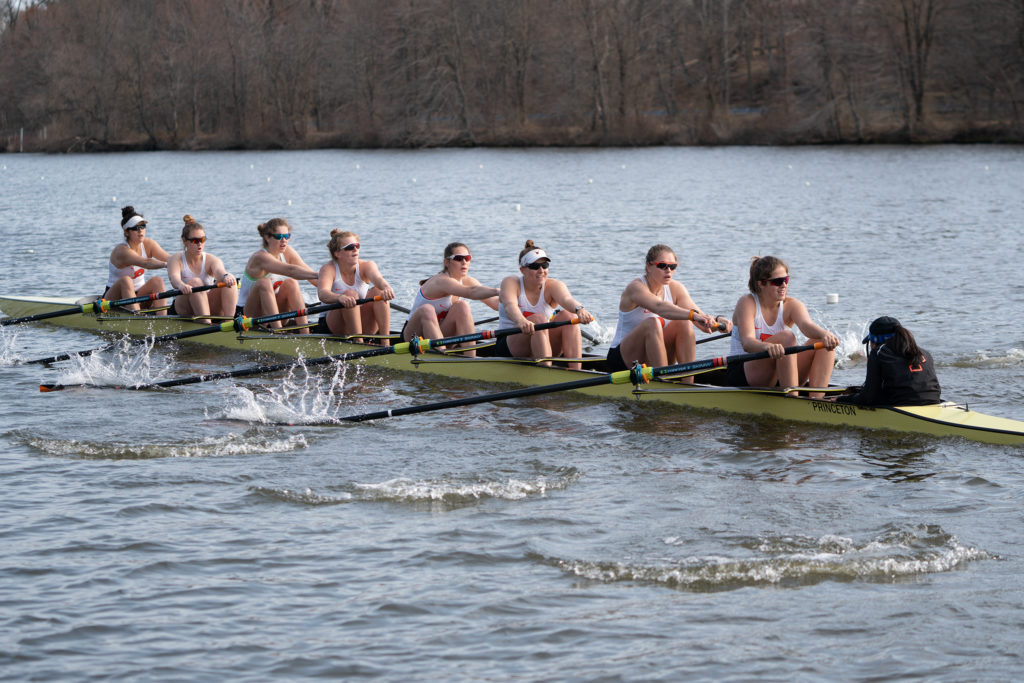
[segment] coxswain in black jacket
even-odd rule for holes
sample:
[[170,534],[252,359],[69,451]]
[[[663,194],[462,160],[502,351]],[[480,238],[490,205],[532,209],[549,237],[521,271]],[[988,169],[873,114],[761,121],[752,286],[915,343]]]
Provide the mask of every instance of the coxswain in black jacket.
[[858,405],[924,405],[941,403],[940,387],[931,355],[925,350],[918,347],[911,333],[900,325],[893,317],[882,317],[873,322],[864,343],[871,342],[871,348],[868,354],[866,381],[858,394],[837,397],[836,402]]

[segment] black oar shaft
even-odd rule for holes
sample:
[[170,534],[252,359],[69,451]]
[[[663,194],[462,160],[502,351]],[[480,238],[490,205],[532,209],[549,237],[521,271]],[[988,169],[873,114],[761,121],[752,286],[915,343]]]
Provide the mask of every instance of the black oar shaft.
[[[65,309],[15,318],[8,318],[0,320],[0,326],[4,326],[19,323],[43,320],[75,314],[84,314],[107,311],[113,308],[181,295],[181,291],[177,289],[173,289],[162,292],[113,301],[109,301],[101,299],[96,301]],[[201,286],[192,289],[192,293],[195,293],[226,286],[223,282]]]
[[[607,384],[620,384],[633,381],[649,381],[654,377],[697,371],[769,357],[768,351],[742,354],[654,368],[638,368],[641,377],[634,377],[634,370],[625,370],[601,375],[584,379],[536,387],[528,387],[520,389],[415,406],[411,406],[344,417],[343,421],[358,422],[434,411],[449,408],[564,391],[580,389]],[[786,355],[822,347],[818,344],[789,347],[785,349]]]
[[[211,325],[181,332],[152,337],[153,343],[189,338],[219,332],[246,331],[256,325],[328,311],[344,307],[343,303],[337,303],[317,305],[304,309],[254,318],[241,317],[218,324]],[[73,352],[67,352],[50,357],[24,361],[27,364],[46,364],[69,359],[76,356],[86,356],[110,348],[109,346]],[[379,300],[380,296],[358,299],[354,305],[360,305]],[[149,338],[143,338],[129,340],[129,345],[138,345],[148,342]]]
[[726,338],[731,336],[731,333],[724,333],[700,339],[695,342],[696,344],[700,344],[721,339]]
[[577,380],[558,384],[512,390],[484,395],[415,406],[411,406],[344,417],[343,421],[358,422],[428,412],[450,408],[510,399],[584,388],[612,383],[624,383],[629,381],[630,371],[626,370],[616,373],[606,374],[582,380]]
[[[494,331],[485,331],[453,337],[434,339],[418,339],[413,342],[404,342],[388,347],[382,347],[309,359],[221,372],[134,386],[108,386],[108,388],[125,389],[142,389],[163,388],[198,383],[215,379],[241,377],[290,369],[298,365],[314,366],[335,362],[340,362],[381,355],[418,353],[424,350],[461,343],[484,340],[519,333],[519,328],[508,328]],[[573,320],[550,322],[537,325],[535,329],[545,329],[578,323],[578,317]],[[60,391],[71,386],[84,386],[80,384],[72,385],[55,384],[40,384],[40,392]]]

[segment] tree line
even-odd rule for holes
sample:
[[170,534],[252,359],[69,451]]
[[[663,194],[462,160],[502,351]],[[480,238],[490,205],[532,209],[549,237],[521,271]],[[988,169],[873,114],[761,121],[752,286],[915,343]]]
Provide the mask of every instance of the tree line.
[[571,145],[773,144],[1024,140],[1024,0],[387,0],[1,0],[0,13],[0,142],[8,151],[150,149]]

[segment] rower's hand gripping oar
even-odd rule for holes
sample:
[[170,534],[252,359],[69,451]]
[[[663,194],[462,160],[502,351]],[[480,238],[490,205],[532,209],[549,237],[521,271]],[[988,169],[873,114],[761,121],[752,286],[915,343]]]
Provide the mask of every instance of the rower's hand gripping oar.
[[[342,302],[318,305],[303,309],[254,318],[243,316],[217,324],[202,327],[186,331],[153,337],[151,342],[156,343],[199,336],[219,332],[243,332],[261,324],[319,313],[345,307]],[[74,352],[67,352],[50,357],[26,361],[25,364],[46,364],[68,359],[77,356],[84,356],[112,348],[112,344],[104,347]],[[382,296],[364,298],[356,300],[355,305],[360,305],[371,302],[382,300]],[[129,344],[134,345],[146,343],[148,338],[130,340]]]
[[[466,398],[399,408],[338,418],[342,421],[357,422],[428,412],[449,408],[584,388],[606,384],[647,383],[658,377],[691,373],[769,357],[769,351],[754,352],[660,367],[642,367],[638,365],[633,368],[590,378],[537,387],[532,387]],[[786,355],[825,347],[821,341],[811,345],[788,347],[784,351]]]
[[[374,348],[360,351],[268,365],[263,365],[231,371],[226,371],[132,386],[112,385],[100,385],[106,388],[137,390],[174,387],[219,379],[243,377],[292,369],[299,365],[312,366],[391,354],[406,354],[417,355],[427,350],[439,347],[497,338],[520,333],[519,328],[507,328],[493,331],[486,331],[438,339],[430,339],[418,338],[391,346]],[[59,391],[66,388],[98,385],[76,384],[71,385],[57,384],[43,384],[39,387],[41,392]],[[540,330],[579,323],[578,317],[568,321],[560,321],[538,324],[535,329]]]
[[[177,289],[172,289],[163,292],[112,301],[102,299],[78,306],[65,309],[15,318],[7,318],[0,320],[0,326],[43,320],[75,314],[85,314],[107,312],[113,308],[177,296],[183,293]],[[192,288],[192,294],[212,289],[226,287],[224,282]]]

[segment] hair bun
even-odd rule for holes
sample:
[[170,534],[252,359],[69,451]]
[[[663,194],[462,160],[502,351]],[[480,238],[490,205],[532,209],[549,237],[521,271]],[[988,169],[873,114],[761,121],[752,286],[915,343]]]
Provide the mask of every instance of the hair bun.
[[187,214],[183,216],[184,225],[188,225],[196,222],[194,218],[191,215]]
[[128,219],[137,214],[133,206],[129,205],[123,207],[122,207],[121,211],[123,219]]
[[530,250],[535,248],[535,244],[532,239],[528,239],[525,244],[524,250],[525,249]]

